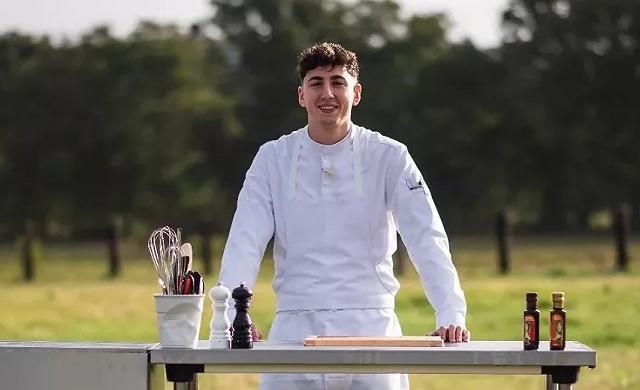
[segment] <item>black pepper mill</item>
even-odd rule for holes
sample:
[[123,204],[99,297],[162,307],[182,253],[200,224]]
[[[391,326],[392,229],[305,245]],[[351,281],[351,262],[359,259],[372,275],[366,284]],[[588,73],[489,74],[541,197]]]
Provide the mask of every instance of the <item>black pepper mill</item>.
[[236,315],[233,322],[233,333],[231,345],[231,348],[236,349],[251,349],[253,346],[253,342],[250,329],[252,324],[248,312],[250,304],[250,300],[252,296],[252,292],[245,287],[244,283],[241,283],[241,285],[233,290],[232,297],[236,302],[235,306],[236,310]]
[[523,332],[523,338],[524,350],[537,350],[539,346],[539,311],[537,307],[537,292],[530,292],[526,294],[526,310],[524,311],[523,324],[524,325]]

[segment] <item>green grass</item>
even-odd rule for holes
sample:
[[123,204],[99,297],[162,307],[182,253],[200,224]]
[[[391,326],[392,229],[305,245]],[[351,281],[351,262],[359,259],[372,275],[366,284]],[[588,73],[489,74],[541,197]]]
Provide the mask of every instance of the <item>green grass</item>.
[[[482,238],[452,239],[452,246],[469,306],[468,325],[475,340],[520,340],[525,291],[535,290],[539,293],[542,319],[541,334],[545,339],[551,291],[565,291],[568,316],[568,339],[582,341],[598,350],[598,367],[594,370],[582,370],[579,383],[581,388],[616,389],[631,389],[640,387],[640,375],[636,368],[640,362],[640,343],[637,338],[640,331],[640,276],[637,263],[638,239],[632,241],[632,268],[629,274],[613,273],[613,254],[611,240],[604,238],[545,238],[514,241],[512,272],[509,276],[496,276],[493,242]],[[101,245],[49,245],[42,249],[38,259],[36,279],[32,284],[20,281],[20,270],[13,246],[0,246],[0,286],[3,290],[0,340],[63,340],[156,342],[157,335],[152,294],[157,292],[153,267],[146,256],[144,243],[130,242],[123,248],[124,260],[122,275],[114,281],[106,277],[106,249]],[[528,389],[542,388],[542,378],[534,377],[411,375],[413,389],[440,389],[461,388],[486,389],[495,387]],[[434,327],[433,312],[427,303],[415,273],[410,271],[401,279],[402,287],[397,299],[397,309],[405,334],[422,334]],[[274,298],[269,284],[273,271],[270,262],[265,260],[250,315],[260,329],[267,330],[273,317]],[[201,375],[200,389],[209,389],[216,385],[223,388],[250,389],[255,387],[257,375],[227,375]],[[207,338],[211,309],[207,303],[202,323],[201,338]],[[213,284],[215,276],[206,277],[208,286]]]

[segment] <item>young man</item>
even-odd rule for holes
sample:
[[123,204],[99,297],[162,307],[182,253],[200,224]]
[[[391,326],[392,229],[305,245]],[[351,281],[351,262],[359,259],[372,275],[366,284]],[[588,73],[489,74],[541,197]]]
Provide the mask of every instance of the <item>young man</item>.
[[[361,101],[362,87],[358,82],[359,67],[355,54],[334,43],[321,43],[307,49],[300,54],[298,68],[301,84],[298,89],[298,102],[307,112],[308,126],[262,145],[247,173],[223,256],[220,279],[231,289],[243,282],[250,288],[254,285],[266,245],[274,236],[276,315],[269,333],[269,340],[300,342],[308,335],[399,336],[402,332],[393,307],[399,284],[393,274],[392,255],[396,249],[396,230],[400,233],[421,279],[428,298],[435,310],[438,329],[434,333],[451,342],[469,341],[470,336],[465,327],[466,303],[449,251],[446,233],[424,180],[404,145],[351,122],[351,109]],[[401,374],[362,375],[310,374],[270,374],[263,376],[261,388],[278,390],[289,389],[408,389],[408,376]]]

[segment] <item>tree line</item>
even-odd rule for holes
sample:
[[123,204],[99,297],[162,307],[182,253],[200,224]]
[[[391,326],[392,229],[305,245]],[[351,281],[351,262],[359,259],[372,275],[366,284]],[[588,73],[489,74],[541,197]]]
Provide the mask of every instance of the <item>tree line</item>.
[[443,15],[402,15],[395,1],[277,0],[212,0],[210,13],[185,33],[174,26],[144,22],[127,38],[115,38],[106,27],[97,27],[75,42],[52,43],[50,39],[5,31],[0,40],[0,237],[11,238],[30,220],[46,236],[75,237],[90,236],[107,226],[115,215],[122,217],[129,231],[145,231],[151,225],[166,224],[223,233],[227,231],[244,174],[260,144],[305,125],[305,114],[296,103],[296,56],[303,47],[324,40],[339,42],[359,55],[363,102],[354,111],[354,121],[405,143],[424,174],[449,231],[482,232],[492,227],[496,211],[508,208],[517,227],[547,231],[584,230],[608,224],[607,212],[626,202],[638,220],[640,192],[640,96],[640,3],[633,0],[523,0],[511,1],[503,13],[501,46],[480,50],[469,41],[454,43],[446,40],[447,22]]

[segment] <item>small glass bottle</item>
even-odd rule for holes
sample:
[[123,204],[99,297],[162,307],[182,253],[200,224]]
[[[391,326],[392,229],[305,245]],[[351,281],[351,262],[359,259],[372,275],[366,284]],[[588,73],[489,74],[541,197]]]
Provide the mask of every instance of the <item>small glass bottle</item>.
[[537,307],[537,292],[528,292],[526,295],[526,310],[524,311],[523,324],[523,338],[524,350],[537,350],[539,345],[539,311]]
[[551,350],[565,350],[566,334],[566,313],[564,309],[564,292],[555,292],[552,294],[553,308],[550,312],[550,337],[549,341]]

